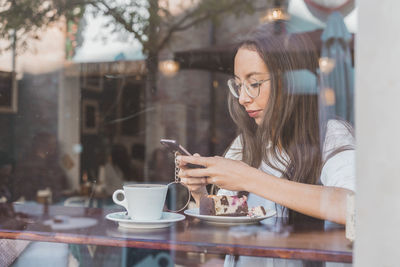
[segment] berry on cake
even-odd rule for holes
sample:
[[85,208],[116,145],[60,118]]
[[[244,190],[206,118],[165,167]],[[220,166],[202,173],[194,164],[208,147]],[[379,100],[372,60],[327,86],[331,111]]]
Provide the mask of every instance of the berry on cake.
[[209,195],[204,197],[200,201],[200,215],[225,216],[243,216],[258,217],[266,215],[265,209],[261,206],[255,207],[249,210],[247,202],[247,197],[245,196],[240,197],[236,196],[214,195]]

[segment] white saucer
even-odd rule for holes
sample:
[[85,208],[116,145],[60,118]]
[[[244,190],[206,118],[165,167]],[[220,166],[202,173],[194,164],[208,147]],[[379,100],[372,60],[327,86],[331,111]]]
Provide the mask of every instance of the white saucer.
[[157,220],[134,220],[127,216],[127,212],[117,212],[106,215],[106,219],[113,221],[118,222],[120,227],[128,228],[143,229],[162,228],[170,226],[172,223],[180,221],[185,219],[185,215],[169,212],[163,212],[161,219]]
[[93,226],[97,224],[97,220],[92,218],[79,217],[61,216],[56,216],[53,218],[58,220],[56,220],[50,219],[43,222],[44,225],[48,225],[49,226],[54,230],[69,230],[76,229],[85,228]]
[[194,209],[185,210],[184,213],[189,216],[195,217],[210,223],[219,224],[235,225],[238,224],[252,224],[257,223],[263,220],[276,215],[276,211],[274,210],[266,210],[266,214],[267,215],[258,217],[240,216],[235,217],[233,216],[220,216],[200,215],[199,213],[199,209],[198,208]]

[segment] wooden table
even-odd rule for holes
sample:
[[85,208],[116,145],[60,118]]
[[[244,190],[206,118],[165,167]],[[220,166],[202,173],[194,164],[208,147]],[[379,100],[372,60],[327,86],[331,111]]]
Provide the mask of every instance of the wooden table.
[[[138,230],[126,231],[119,229],[117,223],[105,220],[105,215],[116,210],[104,209],[51,206],[32,204],[27,205],[17,204],[3,204],[1,210],[8,210],[8,214],[0,219],[0,238],[55,242],[75,244],[85,244],[122,247],[143,248],[159,250],[170,250],[186,252],[256,256],[290,259],[303,259],[321,261],[344,262],[348,263],[352,262],[352,250],[350,242],[346,240],[344,228],[340,227],[334,227],[330,229],[326,229],[310,224],[292,226],[284,225],[278,217],[266,219],[267,224],[232,226],[219,226],[205,223],[197,219],[187,217],[187,219],[167,228],[155,230]],[[54,230],[43,222],[60,215],[74,217],[82,217],[96,219],[96,224],[90,227],[65,230]]]

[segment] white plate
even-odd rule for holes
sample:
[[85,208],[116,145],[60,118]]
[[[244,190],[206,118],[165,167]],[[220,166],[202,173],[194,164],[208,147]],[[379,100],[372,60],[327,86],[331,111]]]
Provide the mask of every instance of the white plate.
[[220,216],[200,215],[199,213],[199,209],[197,208],[198,209],[193,209],[185,210],[184,212],[186,215],[198,218],[207,222],[219,224],[253,224],[268,218],[276,215],[276,211],[274,210],[267,210],[265,216],[260,217],[238,216],[237,217],[231,216],[233,217],[227,216]]
[[106,219],[113,221],[118,222],[119,226],[125,228],[146,229],[159,228],[169,227],[172,223],[180,221],[185,219],[185,215],[169,212],[163,212],[161,219],[157,220],[135,220],[128,217],[126,212],[117,212],[106,215]]
[[78,217],[60,216],[56,216],[53,218],[58,220],[56,221],[52,219],[44,221],[43,224],[46,225],[50,226],[53,230],[70,230],[74,229],[85,228],[93,226],[97,224],[97,220],[92,218]]

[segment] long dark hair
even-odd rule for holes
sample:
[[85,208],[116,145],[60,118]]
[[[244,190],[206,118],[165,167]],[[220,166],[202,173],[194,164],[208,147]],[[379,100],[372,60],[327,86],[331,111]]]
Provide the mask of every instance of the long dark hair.
[[[293,75],[294,70],[300,67],[315,71],[317,67],[318,58],[316,52],[311,43],[297,35],[276,34],[272,25],[262,25],[247,36],[241,39],[236,50],[242,48],[256,51],[266,64],[271,76],[271,87],[270,96],[265,110],[263,122],[258,126],[253,119],[249,117],[243,106],[230,93],[228,102],[230,115],[238,128],[242,144],[242,160],[251,166],[258,168],[262,162],[282,173],[282,177],[292,181],[310,184],[318,184],[323,164],[323,142],[325,138],[326,124],[321,118],[318,103],[318,94],[300,94]],[[289,217],[290,221],[299,214],[289,210]]]

